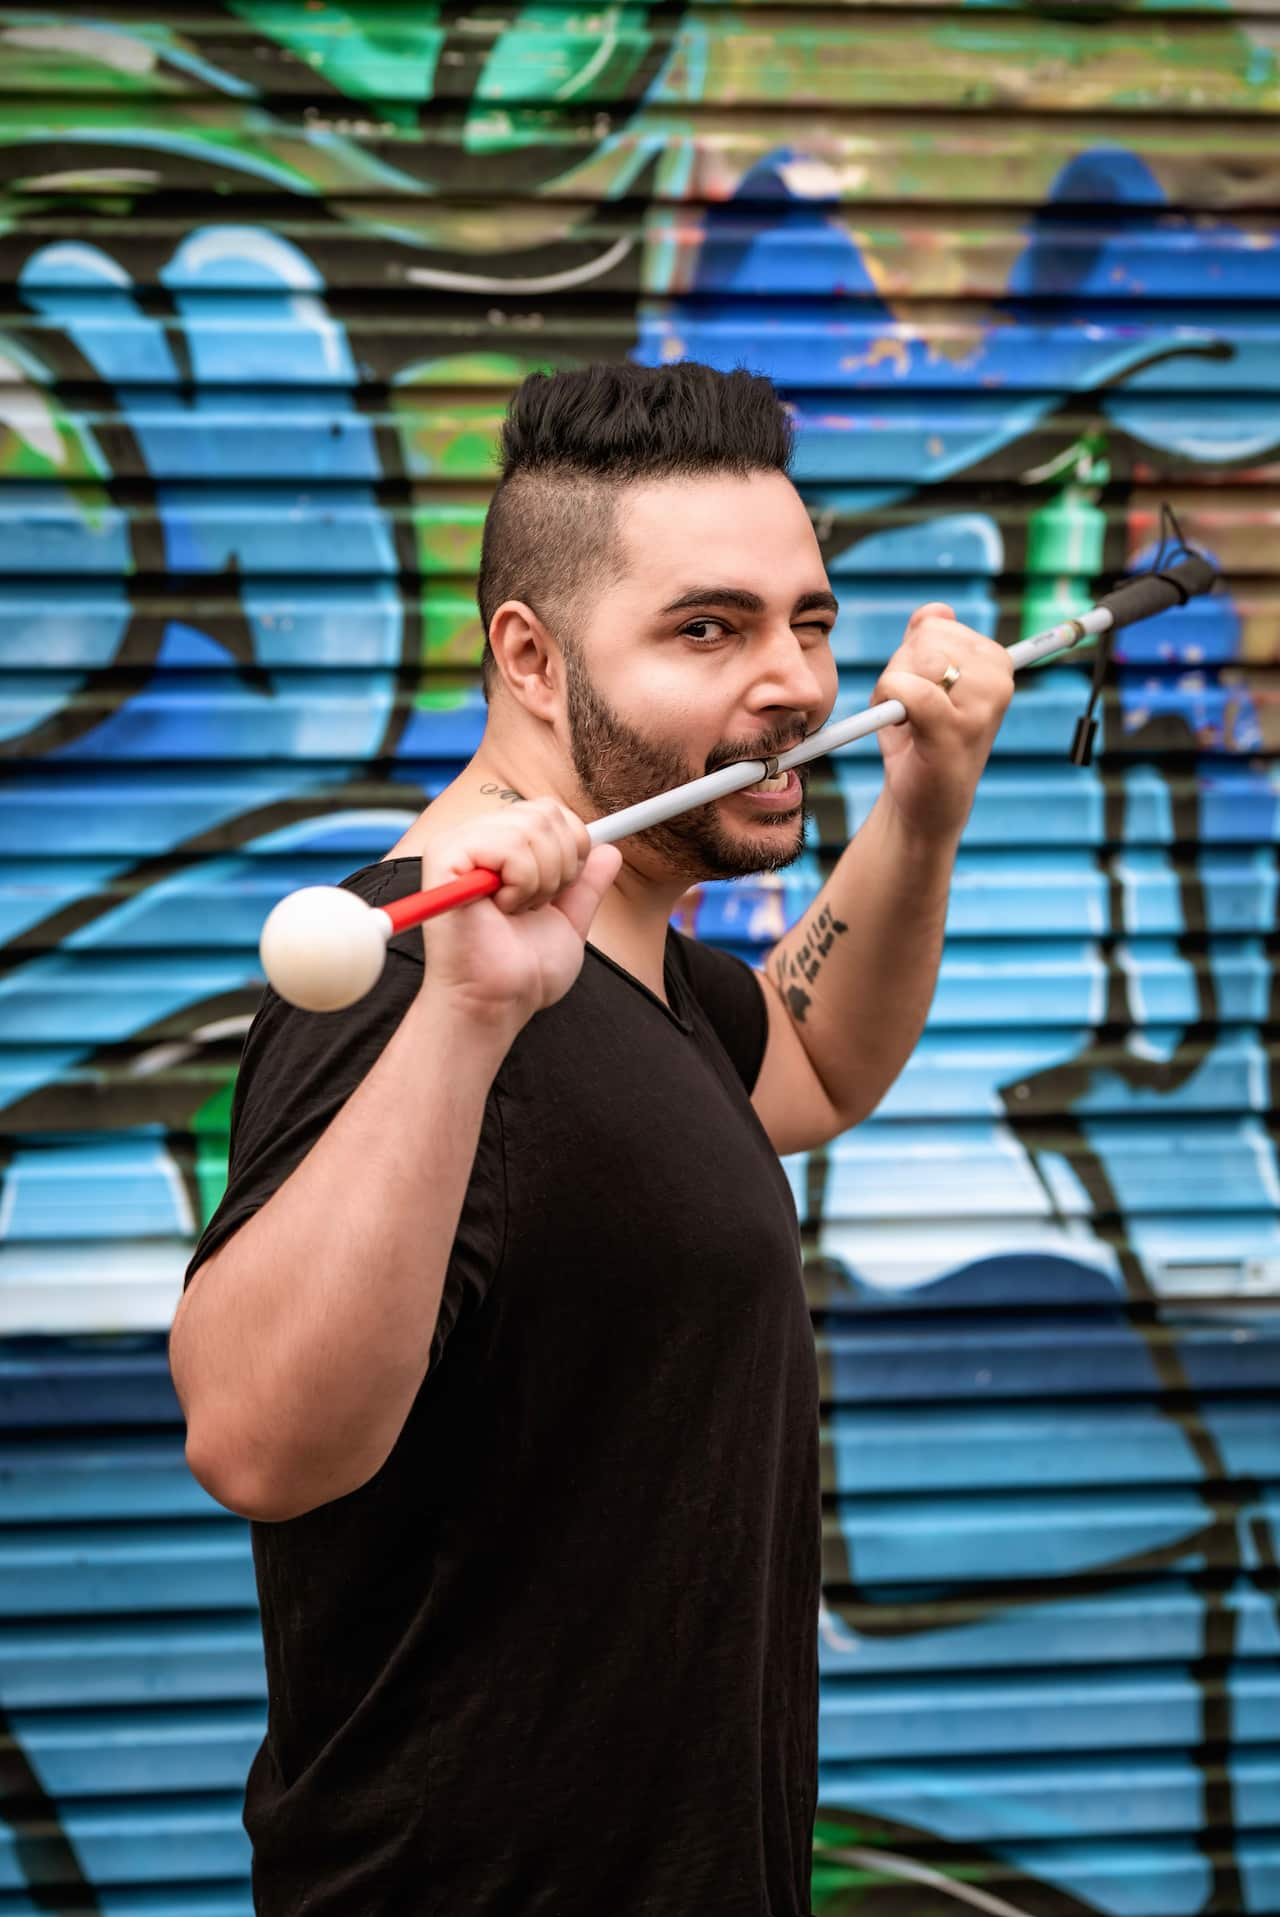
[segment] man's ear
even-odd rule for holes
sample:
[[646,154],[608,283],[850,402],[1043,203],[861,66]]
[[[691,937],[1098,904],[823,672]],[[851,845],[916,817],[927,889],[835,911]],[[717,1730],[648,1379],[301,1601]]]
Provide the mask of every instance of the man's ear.
[[489,641],[498,676],[516,702],[533,716],[550,723],[557,715],[562,675],[560,650],[537,614],[524,602],[509,600],[499,606],[490,622]]

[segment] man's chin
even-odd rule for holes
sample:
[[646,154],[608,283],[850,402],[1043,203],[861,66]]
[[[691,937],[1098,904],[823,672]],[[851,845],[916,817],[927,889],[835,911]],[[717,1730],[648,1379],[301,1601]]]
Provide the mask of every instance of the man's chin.
[[793,808],[785,812],[758,815],[747,825],[732,824],[722,819],[718,848],[721,877],[745,877],[762,872],[780,870],[794,863],[803,853],[805,846],[805,815],[802,808]]

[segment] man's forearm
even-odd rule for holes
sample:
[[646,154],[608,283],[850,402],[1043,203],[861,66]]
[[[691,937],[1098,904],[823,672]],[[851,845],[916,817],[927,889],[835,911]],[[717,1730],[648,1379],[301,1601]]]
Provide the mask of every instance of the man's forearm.
[[905,1066],[923,1030],[936,988],[957,840],[919,840],[906,833],[883,794],[801,919],[771,951],[764,967],[782,995],[803,1044],[831,1100],[852,1126],[873,1111]]

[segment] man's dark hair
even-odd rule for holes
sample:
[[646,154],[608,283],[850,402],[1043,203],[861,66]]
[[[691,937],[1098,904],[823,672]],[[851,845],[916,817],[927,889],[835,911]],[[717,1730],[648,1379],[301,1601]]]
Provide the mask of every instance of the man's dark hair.
[[742,476],[758,471],[789,471],[795,440],[791,420],[770,379],[738,368],[726,374],[699,362],[685,361],[657,368],[598,362],[577,370],[527,375],[513,396],[500,434],[500,478],[485,519],[477,598],[485,639],[482,667],[486,700],[493,689],[497,670],[487,635],[496,609],[509,598],[525,602],[566,646],[578,637],[582,600],[623,576],[624,557],[615,512],[621,488],[640,481],[724,472]]

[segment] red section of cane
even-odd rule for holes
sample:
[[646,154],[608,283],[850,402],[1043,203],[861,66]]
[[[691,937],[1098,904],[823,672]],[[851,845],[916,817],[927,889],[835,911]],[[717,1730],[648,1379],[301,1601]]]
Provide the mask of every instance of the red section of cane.
[[378,908],[391,920],[394,934],[408,929],[457,906],[498,892],[502,882],[499,874],[485,868],[475,868],[470,872],[425,891],[413,893]]

